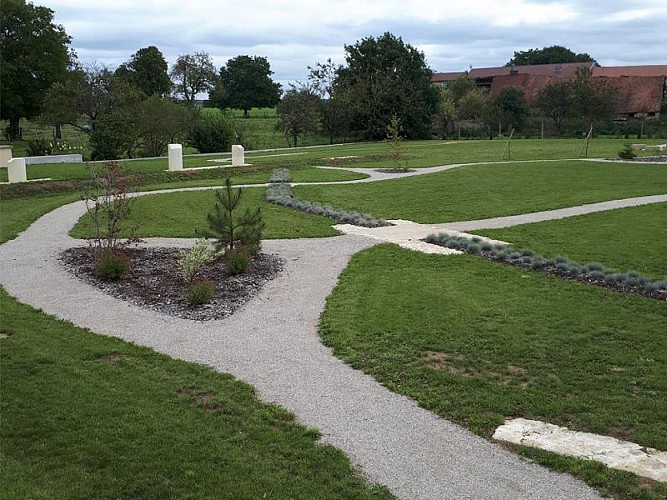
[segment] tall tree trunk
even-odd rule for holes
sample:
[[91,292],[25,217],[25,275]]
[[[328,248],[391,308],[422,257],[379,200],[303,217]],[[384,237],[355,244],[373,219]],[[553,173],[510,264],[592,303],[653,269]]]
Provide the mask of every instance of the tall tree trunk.
[[61,122],[56,122],[54,126],[55,128],[55,130],[54,135],[56,140],[62,140]]
[[9,141],[14,140],[22,138],[21,137],[19,121],[19,117],[11,117],[9,121]]

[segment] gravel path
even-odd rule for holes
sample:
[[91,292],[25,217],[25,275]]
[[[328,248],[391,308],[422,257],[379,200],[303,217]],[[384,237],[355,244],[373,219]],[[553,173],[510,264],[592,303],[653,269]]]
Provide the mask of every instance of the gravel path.
[[340,224],[333,227],[346,234],[369,237],[379,241],[394,243],[404,248],[415,249],[429,253],[445,253],[443,247],[428,244],[420,241],[429,235],[442,233],[456,235],[470,231],[493,228],[501,228],[525,224],[565,218],[597,212],[656,203],[667,202],[667,195],[651,195],[589,204],[574,207],[510,216],[468,221],[445,223],[423,224],[402,220],[389,220],[394,225],[389,226],[370,228],[346,224]]
[[[326,442],[343,449],[371,480],[387,485],[399,498],[412,499],[577,499],[599,498],[595,491],[569,476],[561,475],[522,460],[516,455],[418,407],[414,402],[383,387],[370,377],[345,365],[320,343],[317,333],[318,318],[340,272],[353,254],[374,244],[373,240],[352,235],[323,239],[265,241],[264,249],[286,259],[286,271],[233,316],[219,321],[193,322],[143,310],[105,294],[69,275],[55,260],[59,251],[81,243],[66,234],[85,210],[82,201],[60,207],[44,216],[16,238],[0,247],[1,282],[8,292],[23,302],[98,333],[119,337],[180,359],[209,365],[222,372],[227,372],[255,386],[261,399],[279,404],[295,413],[302,423],[320,429]],[[184,244],[195,240],[149,240],[150,245]]]
[[[286,259],[286,268],[281,276],[268,284],[254,299],[232,316],[220,321],[195,322],[151,312],[112,297],[74,278],[57,263],[56,256],[63,250],[83,243],[66,235],[86,209],[81,201],[58,208],[38,220],[28,230],[0,247],[1,282],[8,292],[23,302],[101,334],[119,337],[183,360],[206,364],[254,385],[263,400],[277,403],[294,412],[302,423],[322,430],[323,440],[345,451],[371,480],[387,485],[400,499],[577,499],[599,498],[596,492],[577,480],[523,461],[516,455],[418,407],[412,400],[389,391],[370,377],[340,362],[318,339],[317,324],[326,299],[352,254],[376,244],[378,240],[352,234],[333,238],[264,241],[264,250]],[[447,224],[447,228],[467,230],[543,220],[631,205],[625,200],[579,207],[576,213],[569,209],[505,218]],[[404,174],[388,174],[369,169],[354,169],[370,174],[368,179],[347,182],[370,182],[442,171],[463,166],[458,164],[418,170]],[[189,246],[195,242],[189,239],[149,239],[147,246]],[[654,202],[667,201],[667,197],[644,197],[636,203]],[[184,190],[213,189],[209,187]]]

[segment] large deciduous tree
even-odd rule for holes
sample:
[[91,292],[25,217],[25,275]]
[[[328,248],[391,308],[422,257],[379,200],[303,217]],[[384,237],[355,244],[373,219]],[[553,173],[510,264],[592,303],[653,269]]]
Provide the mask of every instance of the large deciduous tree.
[[277,129],[283,132],[290,146],[297,147],[299,136],[313,132],[317,129],[319,116],[318,111],[319,98],[309,87],[299,88],[294,87],[286,92],[277,108],[278,121],[276,125]]
[[171,89],[171,81],[168,74],[168,64],[163,55],[157,47],[153,46],[149,46],[138,50],[131,58],[128,62],[122,64],[115,72],[116,75],[126,79],[140,90],[147,96],[152,96],[156,95],[162,97],[168,95]]
[[226,65],[221,68],[219,78],[211,95],[211,99],[217,107],[222,109],[229,108],[242,109],[246,118],[250,109],[254,107],[273,107],[279,102],[281,93],[281,85],[270,80],[272,73],[268,60],[264,57],[241,55],[227,61]]
[[211,59],[210,55],[205,52],[197,52],[193,54],[180,55],[173,66],[170,74],[173,84],[173,89],[176,95],[184,100],[187,104],[193,104],[196,98],[197,94],[210,91],[214,86],[217,79],[217,73]]
[[139,102],[142,98],[140,93],[124,79],[116,76],[105,67],[93,64],[85,66],[76,67],[64,81],[53,84],[46,92],[44,96],[43,118],[53,123],[69,124],[85,131],[92,131],[101,117],[121,108],[126,108]]
[[604,78],[593,78],[591,70],[587,68],[578,70],[574,79],[570,82],[572,97],[573,110],[578,117],[586,121],[590,125],[597,121],[606,120],[613,118],[616,96],[615,91]]
[[341,66],[335,64],[330,58],[324,63],[316,63],[315,67],[309,67],[308,86],[312,92],[320,98],[319,104],[320,122],[323,130],[329,137],[329,141],[332,145],[336,138],[349,136],[352,115],[350,108],[349,89],[340,87],[336,88],[336,78]]
[[528,116],[529,110],[524,91],[515,87],[510,86],[502,89],[492,100],[491,106],[491,110],[494,120],[503,128],[509,130],[513,128],[520,129],[524,126]]
[[569,49],[558,45],[547,47],[540,49],[531,49],[524,51],[515,51],[514,55],[505,66],[510,66],[514,65],[519,66],[549,64],[567,63],[584,62],[596,62],[588,53],[576,53]]
[[573,99],[572,92],[572,87],[569,81],[563,79],[550,84],[542,88],[538,94],[535,103],[536,107],[553,121],[558,135],[562,135],[564,125],[566,118],[572,114]]
[[365,38],[353,45],[345,46],[347,66],[339,70],[336,80],[334,94],[339,91],[347,92],[354,117],[354,126],[369,139],[383,139],[386,135],[386,128],[394,115],[400,118],[406,138],[424,138],[430,136],[432,119],[437,103],[437,92],[431,83],[432,72],[427,65],[423,53],[388,32],[377,38],[371,37]]
[[19,118],[32,118],[40,113],[43,94],[53,83],[65,79],[72,57],[68,50],[68,46],[71,40],[62,26],[53,23],[54,10],[41,6],[36,6],[23,0],[3,0],[0,10],[0,119],[9,120],[9,138],[13,139],[19,136]]

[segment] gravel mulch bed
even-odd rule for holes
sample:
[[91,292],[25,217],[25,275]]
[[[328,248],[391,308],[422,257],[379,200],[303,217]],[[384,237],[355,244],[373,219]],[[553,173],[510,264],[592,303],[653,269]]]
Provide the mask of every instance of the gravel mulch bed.
[[208,304],[192,307],[185,298],[186,288],[176,266],[176,256],[186,249],[178,248],[141,248],[123,250],[131,258],[131,267],[129,273],[121,281],[114,282],[99,280],[93,273],[94,267],[91,253],[88,248],[71,248],[60,254],[60,260],[64,267],[78,278],[97,287],[106,293],[147,309],[185,319],[201,321],[222,319],[230,315],[259,292],[266,283],[279,275],[283,268],[284,261],[276,256],[260,253],[253,260],[246,273],[236,276],[228,276],[223,262],[215,262],[203,265],[197,278],[210,281],[215,284],[215,293],[212,301]]

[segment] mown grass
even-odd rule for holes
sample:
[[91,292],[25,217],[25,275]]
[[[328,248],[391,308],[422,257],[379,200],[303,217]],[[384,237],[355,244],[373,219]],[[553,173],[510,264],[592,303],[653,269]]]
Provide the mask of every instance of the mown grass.
[[[297,149],[298,150],[284,152],[278,151],[271,151],[252,153],[245,156],[246,163],[250,163],[255,168],[273,168],[277,167],[290,168],[302,168],[326,164],[322,156],[323,153],[317,150]],[[27,180],[46,179],[60,180],[85,179],[90,178],[90,169],[95,163],[86,162],[82,163],[47,164],[41,165],[27,165]],[[118,162],[127,173],[134,174],[142,173],[146,174],[166,172],[168,168],[168,158],[155,158],[157,159],[122,160]],[[230,164],[229,159],[231,154],[222,154],[218,155],[196,156],[183,156],[183,166],[187,169],[195,169],[205,167],[222,166],[219,170],[223,172],[229,168]],[[3,168],[0,172],[0,181],[7,182],[7,170]]]
[[[66,193],[6,199],[0,199],[0,243],[12,239],[42,215],[66,203],[80,199],[83,194],[82,189]],[[266,234],[281,235],[276,237],[288,237],[287,231],[298,236],[331,236],[337,234],[331,227],[331,220],[290,211],[266,203],[255,193],[252,198],[262,205],[264,213],[268,215],[270,226],[276,228],[283,222],[288,225],[279,230],[269,229]],[[169,203],[165,198],[160,198],[160,205],[183,217],[176,220],[176,233],[187,236],[193,236],[193,225],[201,227],[205,224],[204,219],[205,215],[212,207],[212,191],[205,195],[200,194],[201,206],[185,203],[190,211],[183,211],[182,207],[172,209],[168,207]],[[310,168],[291,169],[292,182],[315,182],[348,180],[367,177],[356,172]],[[165,183],[155,183],[142,186],[144,190],[204,186],[221,186],[225,178],[215,178]],[[232,179],[234,184],[266,183],[270,179],[271,169],[263,171],[236,175]],[[147,209],[150,221],[160,221],[161,217]],[[85,235],[90,234],[84,229],[85,223],[78,227],[76,234]],[[295,225],[289,230],[290,224]]]
[[667,171],[662,165],[642,164],[618,164],[572,161],[497,164],[463,167],[443,172],[408,178],[372,183],[341,186],[298,186],[293,192],[298,198],[323,203],[388,219],[406,219],[421,223],[469,220],[526,213],[636,196],[667,193]]
[[33,222],[43,215],[56,208],[64,204],[80,199],[80,195],[72,193],[49,196],[37,197],[26,199],[21,198],[5,200],[0,200],[0,243],[3,243],[11,239],[15,238],[17,234],[26,229]]
[[[276,151],[247,152],[246,161],[254,165],[283,167],[329,165],[356,167],[384,168],[395,166],[390,157],[390,151],[387,142],[376,142],[326,146],[312,148],[302,147]],[[404,158],[400,164],[412,168],[428,167],[458,163],[485,162],[497,162],[501,160],[504,146],[500,141],[405,141],[401,147]],[[513,160],[557,159],[576,158],[582,141],[565,139],[552,139],[546,140],[522,139],[513,146]],[[63,179],[87,178],[89,174],[85,164],[30,165],[27,169],[28,179],[44,178]],[[157,159],[120,160],[131,173],[166,171],[168,162],[166,157]],[[612,139],[598,139],[593,141],[590,150],[590,157],[615,157],[624,141]],[[229,152],[202,156],[184,155],[184,167],[191,168],[215,165],[214,161],[230,157]],[[286,143],[273,142],[253,149],[286,148]],[[6,181],[7,171],[0,170],[0,181]],[[242,123],[257,123],[263,119],[248,119]],[[305,140],[300,146],[314,145]],[[641,155],[653,154],[644,150]]]
[[507,228],[476,231],[476,233],[509,242],[515,246],[529,248],[549,257],[563,255],[582,263],[589,262],[599,262],[608,267],[612,267],[624,272],[634,270],[655,279],[663,279],[667,277],[667,203],[655,204],[601,212],[558,220],[516,226]]
[[[356,255],[340,278],[339,283],[327,301],[320,327],[323,343],[332,347],[336,356],[371,375],[391,389],[415,399],[419,404],[488,438],[504,418],[521,417],[542,420],[579,430],[614,436],[663,450],[667,449],[667,304],[492,263],[472,256],[431,256],[403,250],[391,245],[381,245]],[[561,465],[565,471],[577,473],[597,487],[622,496],[640,487],[640,482],[633,474],[617,473],[596,465],[579,471],[571,465]],[[667,493],[664,484],[659,491]]]
[[296,424],[292,415],[280,407],[259,402],[252,387],[206,367],[170,359],[151,350],[92,333],[18,303],[0,290],[2,313],[0,348],[2,372],[2,408],[0,488],[4,498],[391,498],[385,487],[368,488],[341,451],[318,443],[318,432]]
[[[215,201],[214,190],[185,192],[145,196],[138,198],[132,207],[131,220],[137,223],[136,237],[197,237],[195,229],[207,229],[206,215],[213,210]],[[263,239],[335,236],[339,233],[331,227],[332,223],[330,219],[277,206],[264,201],[265,188],[245,188],[243,193],[241,202],[237,210],[240,215],[246,208],[260,207],[263,219],[266,225],[262,235]],[[70,233],[73,237],[83,238],[92,236],[89,217],[85,216],[76,225]]]
[[[350,170],[338,170],[320,169],[312,167],[300,167],[290,169],[291,182],[335,182],[362,179],[368,177],[367,175]],[[246,184],[259,184],[268,183],[273,169],[265,169],[257,172],[235,175],[232,178],[233,184],[237,185]],[[219,178],[184,181],[170,182],[167,188],[221,186],[224,182],[224,177]],[[149,184],[142,186],[142,190],[165,189],[164,183],[158,184]]]

